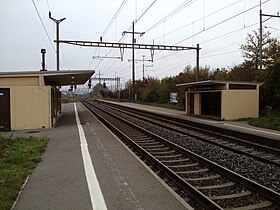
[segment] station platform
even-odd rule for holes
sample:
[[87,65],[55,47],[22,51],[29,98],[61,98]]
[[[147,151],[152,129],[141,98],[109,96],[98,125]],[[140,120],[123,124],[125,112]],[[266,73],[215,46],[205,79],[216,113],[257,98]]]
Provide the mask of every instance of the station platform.
[[143,162],[127,149],[125,145],[96,119],[81,103],[69,103],[67,104],[62,104],[62,115],[58,122],[57,127],[52,129],[44,129],[36,131],[18,131],[14,132],[14,136],[48,136],[50,139],[47,149],[42,158],[42,160],[34,170],[32,174],[29,178],[13,208],[14,210],[51,209],[96,209],[100,210],[107,209],[142,209],[165,210],[174,209],[178,210],[183,209],[193,209],[175,193],[151,171]]
[[274,140],[279,140],[280,142],[280,131],[273,130],[256,127],[250,125],[245,121],[220,121],[190,116],[186,115],[185,111],[180,111],[172,109],[165,108],[152,106],[126,102],[119,102],[105,101],[107,102],[114,103],[125,106],[153,112],[186,120],[193,122],[209,125],[225,129],[239,132],[258,136]]

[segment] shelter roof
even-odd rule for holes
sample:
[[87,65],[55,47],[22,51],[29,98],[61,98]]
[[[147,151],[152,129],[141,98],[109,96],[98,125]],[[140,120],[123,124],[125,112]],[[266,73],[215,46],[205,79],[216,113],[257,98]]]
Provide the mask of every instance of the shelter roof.
[[63,86],[75,84],[77,85],[81,84],[85,84],[86,82],[95,72],[94,70],[70,70],[66,71],[20,71],[14,72],[16,71],[6,72],[0,72],[0,77],[18,77],[39,76],[43,76],[46,85],[52,85]]
[[197,87],[201,86],[216,85],[223,85],[230,84],[247,85],[261,85],[261,83],[248,82],[238,81],[230,81],[214,80],[205,80],[207,81],[202,81],[186,83],[178,84],[175,86],[180,87]]

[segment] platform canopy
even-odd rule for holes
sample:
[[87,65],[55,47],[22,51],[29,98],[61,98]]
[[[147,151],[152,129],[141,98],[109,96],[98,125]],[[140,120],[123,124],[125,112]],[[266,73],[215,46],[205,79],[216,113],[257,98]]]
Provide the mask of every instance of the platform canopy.
[[75,85],[85,84],[86,82],[95,72],[94,70],[71,70],[67,71],[44,71],[43,73],[46,86],[47,85],[52,85],[63,86],[76,84]]
[[194,82],[179,84],[175,85],[178,87],[186,87],[184,88],[193,87],[205,86],[214,85],[237,85],[246,86],[244,85],[252,86],[261,85],[262,83],[247,82],[239,81],[232,81],[214,80],[205,80],[207,81],[202,81]]
[[58,86],[75,85],[85,84],[95,72],[94,70],[70,70],[66,71],[18,71],[0,72],[0,77],[3,78],[21,78],[25,80],[27,85],[27,78],[32,78],[36,77],[41,78],[40,80],[44,81],[44,85]]

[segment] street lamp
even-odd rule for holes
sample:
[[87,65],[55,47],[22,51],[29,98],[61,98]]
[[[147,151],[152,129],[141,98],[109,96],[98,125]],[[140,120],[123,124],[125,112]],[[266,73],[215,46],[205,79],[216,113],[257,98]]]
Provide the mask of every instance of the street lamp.
[[51,12],[49,12],[49,18],[55,22],[56,24],[56,46],[57,62],[57,71],[59,71],[59,23],[60,23],[66,19],[66,18],[59,19],[55,19],[52,17],[51,16]]

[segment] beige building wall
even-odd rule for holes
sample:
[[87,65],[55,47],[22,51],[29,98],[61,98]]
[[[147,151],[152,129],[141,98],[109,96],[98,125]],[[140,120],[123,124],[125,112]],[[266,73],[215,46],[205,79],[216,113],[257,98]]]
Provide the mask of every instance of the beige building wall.
[[24,77],[18,77],[14,76],[12,77],[0,77],[0,85],[3,86],[39,86],[39,78],[38,76]]
[[35,86],[24,86],[26,87],[18,86],[10,87],[11,113],[11,129],[14,130],[32,129],[47,128],[51,128],[51,112],[50,107],[51,107],[50,103],[51,87],[47,86],[43,87]]
[[199,93],[195,93],[194,96],[194,115],[201,115],[201,94]]
[[257,87],[257,90],[223,90],[221,96],[222,97],[221,102],[221,119],[224,120],[233,120],[243,118],[253,118],[258,117],[259,113],[259,92]]

